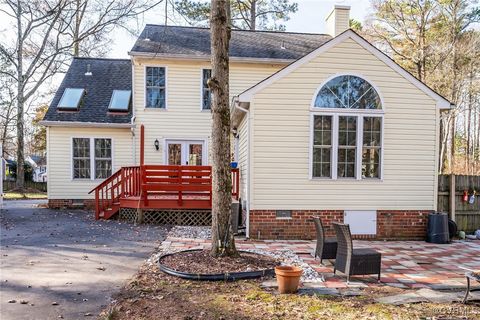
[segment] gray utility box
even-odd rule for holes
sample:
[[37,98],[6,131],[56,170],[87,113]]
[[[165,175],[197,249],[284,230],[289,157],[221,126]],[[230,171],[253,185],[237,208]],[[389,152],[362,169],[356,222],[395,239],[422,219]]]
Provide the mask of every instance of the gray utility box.
[[235,200],[232,200],[231,211],[231,223],[232,229],[234,234],[238,233],[239,222],[240,212],[240,206],[239,201]]

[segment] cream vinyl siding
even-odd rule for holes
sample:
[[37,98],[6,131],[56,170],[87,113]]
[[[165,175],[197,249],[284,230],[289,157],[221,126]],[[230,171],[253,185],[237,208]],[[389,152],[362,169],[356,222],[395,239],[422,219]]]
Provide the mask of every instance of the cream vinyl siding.
[[[380,209],[397,210],[433,210],[436,205],[436,160],[438,141],[438,111],[435,101],[352,40],[348,39],[295,70],[255,95],[250,108],[253,113],[252,130],[252,172],[251,209],[323,209],[368,210]],[[351,180],[343,179],[333,180],[309,179],[309,155],[311,130],[310,123],[310,108],[316,91],[328,78],[336,74],[351,74],[363,77],[377,88],[384,104],[383,180]]]
[[336,36],[348,29],[349,29],[349,23],[350,9],[345,8],[341,8],[342,6],[335,5],[334,9],[331,12],[328,16],[326,20],[326,25],[327,33],[333,36]]
[[340,34],[341,33],[349,28],[349,16],[350,10],[348,9],[336,9],[335,25],[336,35]]
[[239,140],[239,156],[238,163],[240,174],[240,198],[244,200],[248,198],[246,193],[247,191],[247,179],[248,157],[248,115],[243,117],[243,118],[238,128]]
[[[201,101],[202,69],[210,68],[209,63],[205,62],[151,59],[134,58],[134,104],[136,120],[136,145],[137,163],[139,162],[140,132],[139,128],[140,124],[145,124],[145,162],[151,164],[164,164],[164,147],[165,139],[187,139],[192,140],[203,139],[207,142],[208,148],[211,130],[211,110],[201,110]],[[284,66],[278,65],[260,64],[232,63],[230,71],[230,99],[277,71]],[[159,66],[166,67],[167,110],[145,108],[145,66]],[[160,143],[160,149],[156,151],[153,144],[157,138]]]
[[88,180],[72,179],[72,138],[112,138],[112,151],[113,173],[123,166],[132,165],[132,141],[130,129],[88,128],[49,127],[47,135],[47,148],[49,181],[48,186],[48,199],[84,199],[93,198],[94,196],[87,193],[100,183],[104,179],[94,180]]

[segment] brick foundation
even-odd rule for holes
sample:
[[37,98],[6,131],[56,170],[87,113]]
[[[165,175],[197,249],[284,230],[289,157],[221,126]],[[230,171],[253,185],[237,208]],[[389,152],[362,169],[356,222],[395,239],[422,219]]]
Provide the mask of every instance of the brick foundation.
[[95,205],[95,203],[94,199],[48,199],[48,207],[54,209],[63,209],[67,208],[72,209],[90,209],[88,210],[94,209]]
[[[335,235],[332,224],[334,222],[343,222],[344,210],[292,210],[291,218],[276,218],[276,210],[250,210],[250,237],[254,239],[315,239],[315,229],[311,216],[316,215],[320,216],[324,225],[327,237],[331,237]],[[360,239],[405,240],[416,240],[425,239],[427,222],[428,210],[400,210],[396,211],[388,210],[377,210],[377,236],[355,236],[355,238]]]

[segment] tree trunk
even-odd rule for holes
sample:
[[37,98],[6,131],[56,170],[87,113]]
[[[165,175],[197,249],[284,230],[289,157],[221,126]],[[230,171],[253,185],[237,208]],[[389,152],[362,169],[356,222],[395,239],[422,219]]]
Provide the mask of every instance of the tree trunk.
[[17,136],[17,150],[16,157],[17,163],[16,176],[16,189],[24,189],[24,118],[24,88],[23,65],[23,42],[22,23],[21,19],[22,15],[22,10],[20,2],[19,0],[17,3],[17,26],[18,30],[17,37],[17,75],[18,79],[17,86],[17,118],[16,122]]
[[256,4],[257,0],[253,0],[251,1],[250,2],[250,30],[255,31],[256,29]]
[[81,9],[80,11],[81,4],[80,0],[77,0],[76,3],[75,23],[74,27],[73,40],[74,41],[73,48],[73,56],[75,57],[79,57],[80,53],[79,51],[80,49],[79,37],[80,29],[81,17],[80,19]]
[[229,0],[212,0],[211,7],[211,52],[212,78],[207,82],[212,92],[212,173],[213,177],[212,214],[212,245],[211,254],[216,257],[237,255],[231,223],[231,179],[230,156],[230,120],[229,97],[229,59],[230,23]]

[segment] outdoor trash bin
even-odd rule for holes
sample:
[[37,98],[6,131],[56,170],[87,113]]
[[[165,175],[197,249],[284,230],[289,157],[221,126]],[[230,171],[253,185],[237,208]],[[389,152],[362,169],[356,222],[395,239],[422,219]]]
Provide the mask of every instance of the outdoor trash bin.
[[432,213],[428,215],[427,232],[427,242],[432,243],[442,244],[449,243],[450,239],[449,234],[448,219],[448,215],[445,213]]

